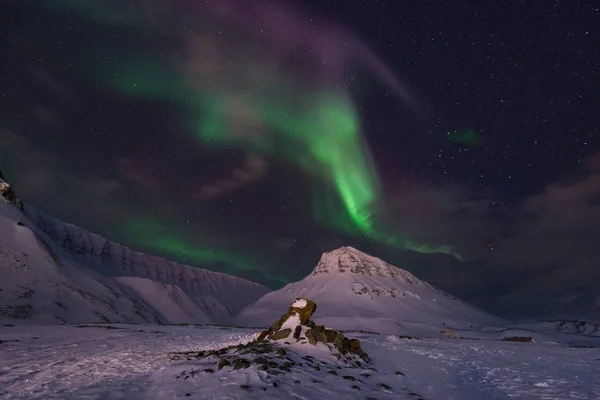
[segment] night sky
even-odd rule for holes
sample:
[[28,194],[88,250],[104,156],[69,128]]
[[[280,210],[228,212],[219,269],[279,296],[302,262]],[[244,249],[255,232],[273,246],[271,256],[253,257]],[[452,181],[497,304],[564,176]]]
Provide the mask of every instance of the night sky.
[[43,1],[0,1],[0,168],[24,201],[54,216],[141,251],[257,281],[276,289],[311,272],[322,253],[347,244],[382,258],[454,294],[497,312],[515,312],[527,296],[539,308],[562,305],[570,311],[600,311],[596,290],[600,281],[600,5],[593,1],[484,1],[310,0],[268,1],[217,0]]

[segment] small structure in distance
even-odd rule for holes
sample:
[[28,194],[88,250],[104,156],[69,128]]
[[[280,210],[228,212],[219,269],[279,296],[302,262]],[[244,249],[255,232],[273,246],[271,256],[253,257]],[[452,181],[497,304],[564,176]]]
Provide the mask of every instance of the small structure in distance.
[[440,331],[442,338],[447,339],[459,339],[459,334],[457,331],[447,330]]

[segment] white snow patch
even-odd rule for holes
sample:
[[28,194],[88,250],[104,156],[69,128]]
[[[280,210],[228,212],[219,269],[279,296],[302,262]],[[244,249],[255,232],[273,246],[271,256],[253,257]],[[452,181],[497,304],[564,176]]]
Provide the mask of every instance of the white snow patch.
[[307,303],[308,302],[304,299],[298,299],[293,302],[292,307],[298,308],[302,308],[306,307]]
[[296,326],[300,325],[300,318],[298,313],[295,313],[289,317],[288,318],[282,325],[280,329],[280,330],[287,329],[292,329],[292,333],[296,327]]

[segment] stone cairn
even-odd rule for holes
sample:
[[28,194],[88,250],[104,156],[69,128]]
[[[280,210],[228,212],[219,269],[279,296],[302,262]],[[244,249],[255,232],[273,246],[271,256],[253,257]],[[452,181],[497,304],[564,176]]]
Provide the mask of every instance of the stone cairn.
[[[251,342],[214,350],[177,353],[171,358],[175,361],[188,360],[199,360],[174,378],[184,380],[191,378],[201,379],[213,374],[224,374],[253,367],[261,372],[261,380],[251,386],[247,384],[238,385],[241,390],[279,390],[282,394],[297,384],[320,384],[329,379],[339,384],[346,382],[350,390],[360,391],[369,400],[378,399],[369,394],[380,395],[384,390],[387,396],[392,395],[391,380],[401,378],[404,374],[398,371],[393,378],[386,373],[380,374],[373,366],[368,356],[362,349],[359,340],[346,338],[343,333],[317,325],[310,320],[317,307],[315,303],[305,298],[296,298],[287,312],[268,329],[262,332]],[[303,353],[308,350],[314,347],[322,347],[315,353],[316,357]],[[407,398],[421,398],[418,394],[407,391]]]
[[[217,350],[187,352],[174,354],[173,360],[188,360],[201,359],[205,360],[210,364],[215,363],[218,371],[226,367],[234,370],[248,368],[253,364],[259,365],[259,369],[277,375],[283,372],[290,372],[290,368],[296,366],[301,367],[303,362],[316,369],[320,369],[319,362],[310,356],[299,357],[295,360],[291,358],[294,348],[285,349],[286,345],[290,346],[293,342],[308,346],[316,346],[321,343],[329,348],[332,357],[350,368],[366,368],[366,364],[370,363],[369,357],[362,349],[359,340],[346,338],[343,333],[317,325],[310,319],[317,307],[315,303],[307,299],[296,298],[286,313],[267,330],[263,332],[253,341],[246,344],[240,344]],[[214,368],[205,368],[203,372],[212,373]]]
[[296,298],[286,313],[267,330],[263,332],[258,336],[257,341],[286,341],[285,343],[290,344],[290,340],[294,340],[303,344],[308,343],[316,346],[318,342],[325,345],[332,349],[338,350],[331,355],[338,359],[348,354],[353,354],[359,357],[365,361],[368,361],[368,355],[363,351],[359,339],[347,339],[343,333],[332,329],[328,329],[321,325],[317,325],[310,319],[318,307],[313,301],[303,298]]

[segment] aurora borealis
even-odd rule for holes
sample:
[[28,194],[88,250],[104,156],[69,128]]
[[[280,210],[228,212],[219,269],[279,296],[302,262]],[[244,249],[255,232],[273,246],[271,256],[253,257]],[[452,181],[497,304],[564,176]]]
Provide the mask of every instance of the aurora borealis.
[[577,26],[582,38],[575,47],[523,42],[520,37],[538,38],[543,27],[522,23],[517,39],[507,23],[507,15],[539,15],[516,7],[503,14],[474,1],[457,1],[452,10],[432,4],[354,1],[341,5],[332,0],[272,1],[250,2],[239,0],[199,1],[132,0],[128,2],[64,0],[3,3],[2,50],[6,57],[0,75],[4,96],[0,98],[0,166],[28,202],[55,216],[139,250],[218,271],[235,274],[276,287],[306,275],[322,252],[348,243],[442,282],[483,270],[482,266],[518,262],[497,256],[499,245],[520,229],[512,225],[525,202],[561,178],[594,152],[599,144],[591,129],[589,92],[580,89],[589,64],[538,69],[536,60],[580,59],[589,41],[590,24]]

